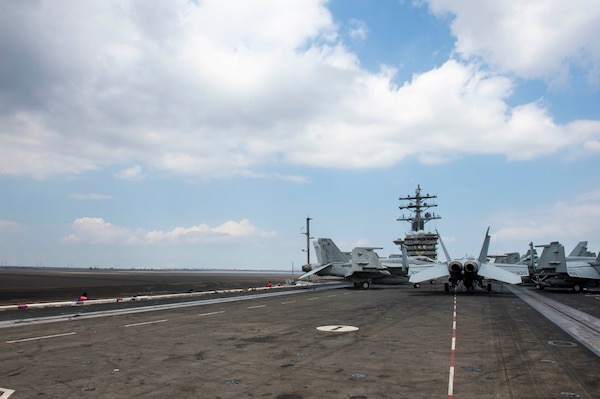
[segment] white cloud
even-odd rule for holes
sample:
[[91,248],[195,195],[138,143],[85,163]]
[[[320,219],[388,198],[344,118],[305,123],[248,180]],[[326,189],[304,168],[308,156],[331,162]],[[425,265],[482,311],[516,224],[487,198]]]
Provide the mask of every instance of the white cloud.
[[572,1],[550,0],[499,0],[475,2],[471,1],[441,0],[426,0],[433,13],[437,15],[452,14],[454,18],[451,25],[453,35],[457,38],[456,51],[464,57],[481,57],[488,63],[506,72],[510,72],[526,78],[541,78],[551,81],[565,81],[570,69],[575,66],[589,71],[591,80],[598,82],[600,66],[600,44],[596,38],[600,36],[600,3],[595,0],[578,0]]
[[15,222],[6,220],[0,220],[0,232],[15,232],[20,231],[24,228],[21,225]]
[[349,36],[353,39],[362,41],[366,39],[368,35],[369,30],[367,24],[363,21],[355,19],[349,19]]
[[102,218],[84,217],[75,220],[72,225],[72,229],[76,232],[63,238],[62,241],[68,243],[78,243],[85,242],[95,244],[104,244],[123,243],[128,241],[131,237],[130,232],[125,228],[113,225],[111,223],[105,222]]
[[117,244],[124,245],[150,245],[167,244],[171,245],[190,244],[198,244],[252,239],[257,238],[274,237],[278,233],[262,231],[245,219],[238,221],[227,221],[221,225],[212,227],[205,224],[201,224],[189,227],[176,227],[169,231],[138,229],[134,231],[124,227],[116,226],[103,220],[102,218],[82,217],[74,221],[72,225],[74,233],[64,237],[61,241],[65,243]]
[[491,217],[493,225],[499,227],[492,235],[493,240],[503,242],[517,242],[522,243],[523,237],[533,240],[534,244],[546,244],[552,241],[559,241],[567,247],[573,245],[578,241],[590,239],[596,237],[600,234],[600,189],[581,194],[566,201],[558,202],[549,207],[524,210],[513,210],[504,212]]
[[121,170],[114,175],[117,178],[122,180],[137,181],[141,180],[145,178],[145,176],[142,172],[142,168],[138,165],[135,165],[129,168]]
[[[600,121],[574,121],[564,126],[556,123],[541,101],[510,108],[506,102],[516,82],[467,63],[449,60],[435,69],[416,75],[399,87],[394,84],[395,69],[385,66],[376,74],[361,69],[359,59],[340,42],[336,26],[322,1],[263,1],[206,0],[197,5],[182,0],[154,3],[116,1],[112,2],[42,1],[33,5],[10,5],[0,18],[0,52],[6,60],[0,78],[12,84],[0,90],[0,103],[8,105],[0,114],[0,173],[45,178],[50,176],[81,173],[110,165],[133,164],[114,176],[127,180],[144,178],[140,164],[162,173],[209,178],[264,175],[277,176],[277,163],[340,168],[388,167],[412,156],[426,163],[443,162],[469,154],[498,154],[512,160],[533,159],[566,150],[575,155],[600,153]],[[457,33],[480,30],[465,9],[431,1],[432,9],[457,12],[454,28]],[[589,58],[591,29],[568,41]],[[466,55],[484,51],[484,34],[479,43],[457,46]],[[480,19],[500,24],[504,17],[485,8]],[[557,53],[553,68],[559,68],[572,55]],[[545,74],[528,65],[522,68],[526,73]],[[502,52],[494,46],[492,54]]]

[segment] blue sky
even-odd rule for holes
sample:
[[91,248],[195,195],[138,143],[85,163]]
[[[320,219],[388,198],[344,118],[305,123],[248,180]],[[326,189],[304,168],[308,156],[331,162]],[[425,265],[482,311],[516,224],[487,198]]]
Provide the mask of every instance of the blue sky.
[[0,264],[27,266],[287,269],[305,264],[305,219],[311,216],[311,236],[333,238],[344,251],[362,245],[381,247],[380,256],[399,252],[392,242],[410,229],[407,222],[400,222],[399,197],[413,194],[418,183],[425,193],[438,195],[436,211],[442,218],[426,226],[440,231],[452,256],[478,253],[486,227],[491,226],[491,252],[525,251],[530,241],[540,245],[559,240],[569,250],[579,241],[588,240],[590,250],[600,251],[600,41],[600,4],[596,1],[573,2],[498,0],[476,3],[458,0],[382,1],[349,0],[243,1],[227,0],[177,1],[48,1],[4,3],[0,17]]

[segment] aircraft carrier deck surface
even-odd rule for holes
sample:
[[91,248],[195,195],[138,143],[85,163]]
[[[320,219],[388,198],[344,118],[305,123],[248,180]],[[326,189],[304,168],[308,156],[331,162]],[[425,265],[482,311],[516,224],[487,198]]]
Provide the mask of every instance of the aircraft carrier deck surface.
[[530,287],[509,287],[493,283],[494,292],[444,293],[442,284],[424,285],[418,290],[409,285],[373,286],[369,291],[331,284],[291,289],[277,289],[185,299],[182,303],[148,302],[109,304],[0,312],[0,397],[21,398],[280,398],[600,398],[600,356],[555,324],[521,298],[530,291],[542,303],[550,298],[590,315],[589,328],[577,332],[593,340],[600,335],[594,326],[600,316],[600,292],[577,294],[553,291],[536,292]]

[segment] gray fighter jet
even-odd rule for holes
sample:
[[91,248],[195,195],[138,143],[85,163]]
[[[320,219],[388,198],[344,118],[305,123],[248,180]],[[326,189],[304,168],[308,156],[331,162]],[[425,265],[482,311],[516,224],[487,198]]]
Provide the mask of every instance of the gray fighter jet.
[[600,284],[600,254],[596,259],[593,253],[587,252],[587,242],[583,241],[578,244],[568,257],[565,256],[564,246],[558,242],[552,242],[547,245],[537,246],[544,248],[538,260],[535,272],[531,279],[535,285],[536,289],[544,289],[545,287],[566,288],[571,288],[576,292],[580,292],[586,287],[592,286]]
[[353,282],[355,287],[359,288],[368,289],[373,280],[385,278],[391,275],[390,271],[381,263],[375,250],[382,248],[368,247],[355,247],[350,254],[342,252],[332,240],[328,238],[319,238],[314,243],[317,257],[319,264],[314,267],[311,265],[309,270],[297,279],[303,279],[312,275],[325,276],[333,276],[342,277],[347,280]]
[[[487,257],[490,239],[488,226],[479,257],[476,260],[473,256],[469,256],[459,259],[451,259],[440,236],[440,242],[448,262],[441,262],[416,273],[410,275],[409,281],[413,283],[416,288],[420,287],[420,282],[434,280],[441,277],[447,277],[449,281],[445,283],[444,287],[447,292],[451,289],[456,289],[460,283],[468,290],[473,290],[476,285],[484,289],[484,279],[491,279],[513,284],[518,284],[522,282],[521,276],[527,276],[529,273],[527,264],[508,264],[510,263],[496,264],[487,261]],[[488,292],[492,291],[489,282],[486,287]]]

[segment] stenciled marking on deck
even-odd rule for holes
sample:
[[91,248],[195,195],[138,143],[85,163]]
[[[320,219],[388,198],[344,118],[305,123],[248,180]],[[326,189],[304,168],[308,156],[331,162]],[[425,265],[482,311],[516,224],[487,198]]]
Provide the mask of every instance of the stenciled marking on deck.
[[127,324],[123,327],[130,327],[146,325],[161,323],[168,321],[167,319],[162,319],[160,320],[159,320],[143,322],[128,324]]
[[328,325],[326,326],[320,326],[315,328],[319,331],[328,332],[349,332],[356,331],[360,328],[354,326],[340,325]]
[[10,396],[16,391],[11,389],[5,388],[1,388],[0,386],[0,399],[6,399],[10,397]]
[[453,313],[452,334],[451,347],[450,366],[449,370],[448,391],[448,399],[452,399],[453,397],[454,378],[455,366],[456,337],[457,319],[457,296],[455,291],[453,306]]
[[254,309],[263,308],[267,306],[265,305],[257,305],[253,306],[247,307],[247,309]]
[[10,344],[24,342],[39,340],[54,338],[67,336],[74,335],[77,333],[75,332],[68,332],[70,333],[55,334],[51,335],[43,336],[28,338],[14,340],[6,341],[6,344]]

